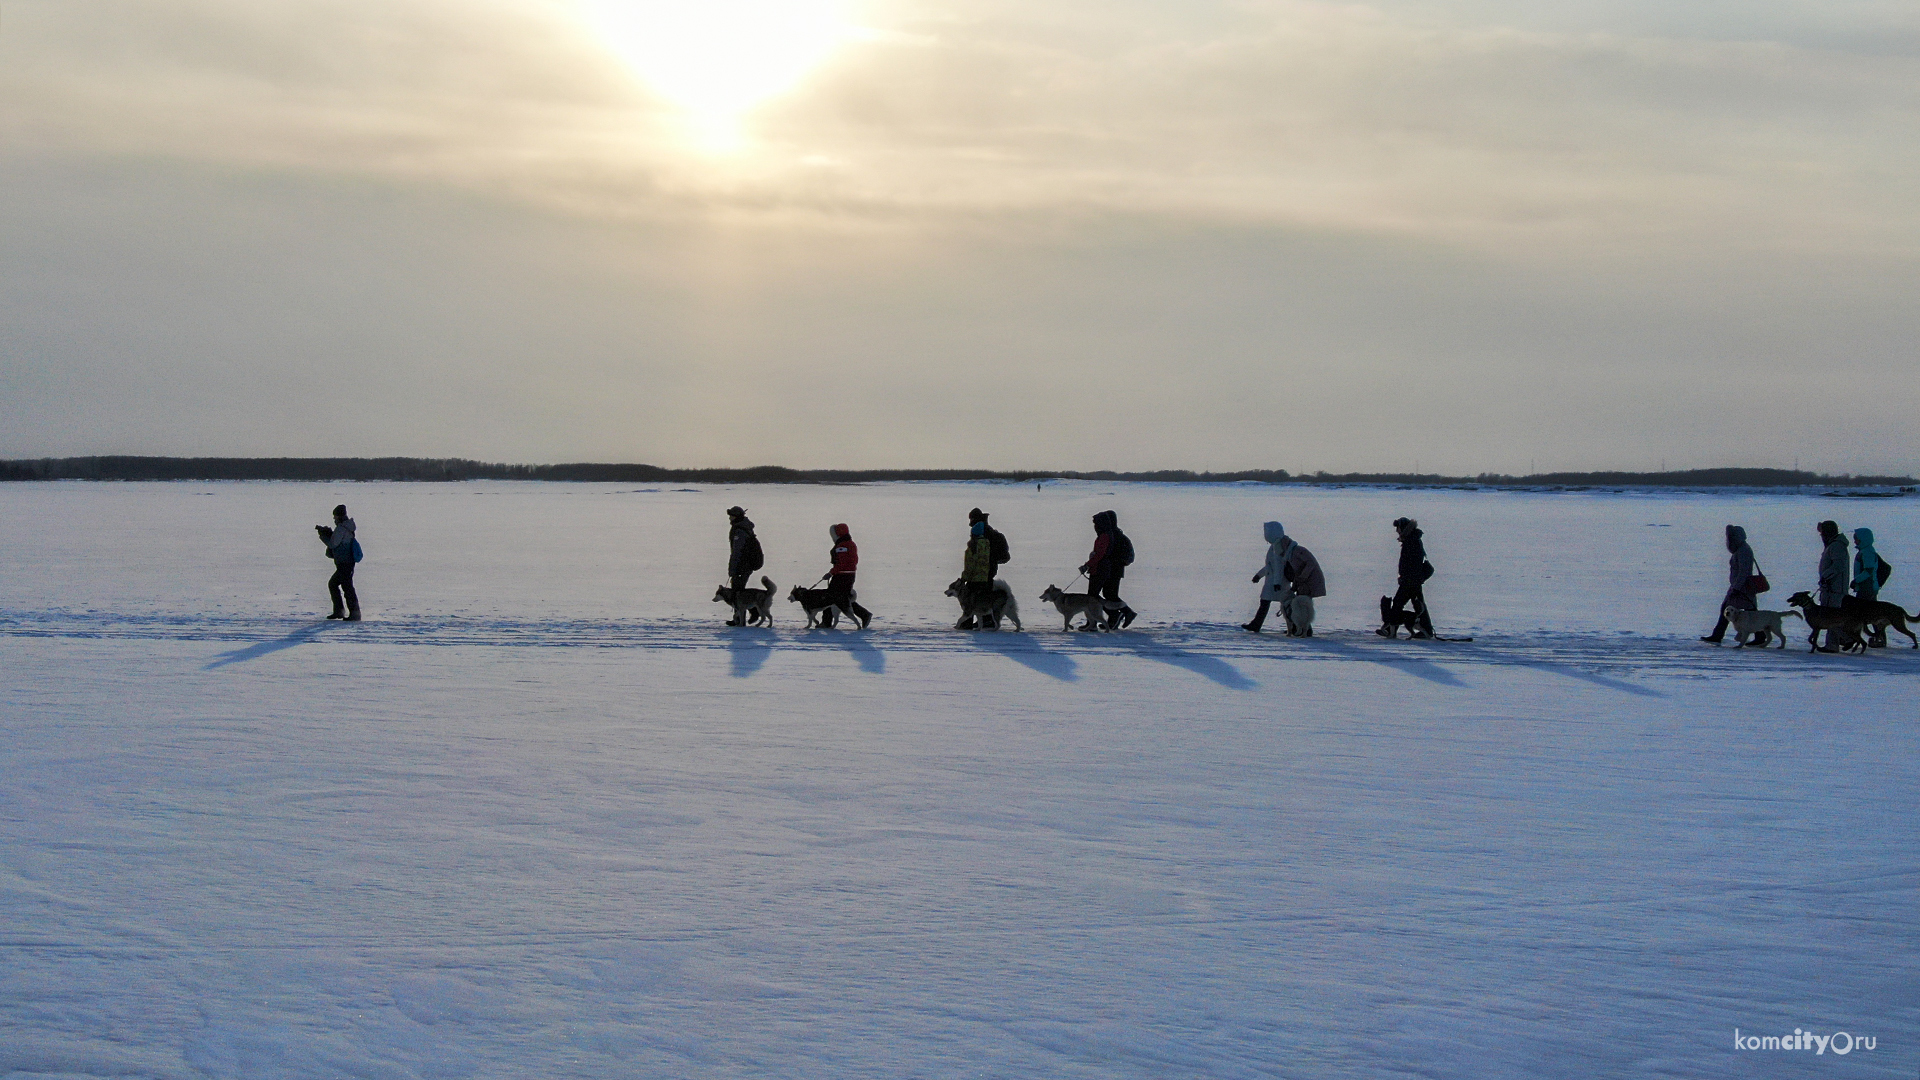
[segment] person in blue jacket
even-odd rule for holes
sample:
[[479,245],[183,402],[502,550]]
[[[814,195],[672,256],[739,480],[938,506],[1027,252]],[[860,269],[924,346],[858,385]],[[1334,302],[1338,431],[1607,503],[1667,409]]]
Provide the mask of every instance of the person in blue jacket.
[[[1854,530],[1855,552],[1851,585],[1853,596],[1857,602],[1875,602],[1881,583],[1881,563],[1874,545],[1874,535],[1869,528],[1862,527]],[[1886,641],[1884,626],[1869,638],[1869,647],[1885,647]]]

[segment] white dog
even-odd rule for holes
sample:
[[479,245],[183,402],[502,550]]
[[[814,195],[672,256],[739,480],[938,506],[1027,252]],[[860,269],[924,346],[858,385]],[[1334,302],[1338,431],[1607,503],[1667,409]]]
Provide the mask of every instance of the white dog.
[[[1723,611],[1739,643],[1735,648],[1744,648],[1749,637],[1758,633],[1769,633],[1780,642],[1780,648],[1785,649],[1785,638],[1782,621],[1786,616],[1801,617],[1799,611],[1767,611],[1738,609],[1728,605]],[[1765,639],[1759,644],[1764,647]]]

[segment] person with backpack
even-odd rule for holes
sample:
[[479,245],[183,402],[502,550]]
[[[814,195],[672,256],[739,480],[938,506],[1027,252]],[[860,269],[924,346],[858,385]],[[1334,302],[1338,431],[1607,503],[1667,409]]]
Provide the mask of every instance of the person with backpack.
[[993,543],[986,515],[976,508],[969,513],[969,535],[963,553],[963,567],[960,578],[962,585],[961,605],[963,609],[963,616],[956,624],[956,629],[994,629],[989,615],[976,622],[973,613],[991,600],[994,589]]
[[1397,637],[1397,626],[1389,616],[1403,611],[1408,603],[1412,603],[1415,620],[1411,637],[1428,640],[1434,636],[1434,630],[1424,596],[1423,584],[1435,572],[1424,551],[1423,532],[1415,519],[1403,517],[1392,521],[1401,546],[1397,571],[1397,588],[1387,612],[1389,619],[1377,632],[1384,637]]
[[[977,536],[983,536],[987,542],[984,560],[981,569],[985,576],[978,580],[968,577],[965,569],[961,578],[966,584],[966,594],[961,598],[963,608],[971,609],[970,602],[975,596],[990,597],[994,589],[998,568],[1010,561],[1010,547],[1005,536],[990,525],[990,515],[976,506],[968,512],[969,527],[968,558],[973,556],[973,543]],[[955,627],[961,629],[973,629],[975,621],[971,614],[964,614]]]
[[858,549],[852,538],[848,524],[840,523],[832,526],[830,530],[833,546],[830,552],[831,566],[827,591],[831,602],[857,619],[862,629],[868,628],[872,618],[871,612],[853,600],[853,589],[858,563]]
[[1117,525],[1117,513],[1111,509],[1094,514],[1092,520],[1097,536],[1088,560],[1079,569],[1089,577],[1089,597],[1120,603],[1119,610],[1106,613],[1106,629],[1131,625],[1138,614],[1119,597],[1119,582],[1124,576],[1124,568],[1132,563],[1134,556],[1132,542]]
[[332,613],[327,616],[327,620],[361,621],[361,612],[353,580],[355,564],[363,557],[357,541],[355,521],[347,515],[347,507],[343,503],[333,509],[333,526],[316,526],[316,530],[325,547],[325,554],[334,561],[336,570],[327,583],[332,604]]
[[[1744,611],[1757,610],[1757,564],[1743,527],[1730,524],[1725,527],[1725,544],[1730,555],[1728,576],[1729,588],[1720,605],[1720,615],[1712,631],[1699,640],[1719,645],[1730,622],[1725,613],[1728,608]],[[1772,636],[1767,630],[1761,630],[1742,645],[1766,645]]]
[[755,526],[742,507],[736,505],[727,509],[730,525],[728,537],[730,553],[727,573],[734,597],[734,617],[725,624],[729,626],[744,626],[746,617],[745,606],[741,597],[751,574],[764,566],[764,555],[754,530]]
[[[1878,592],[1891,574],[1891,566],[1878,556],[1874,543],[1874,535],[1870,529],[1862,527],[1854,530],[1855,551],[1851,584],[1854,603],[1866,603],[1876,601]],[[1869,639],[1868,646],[1884,648],[1886,644],[1885,628],[1883,624]]]

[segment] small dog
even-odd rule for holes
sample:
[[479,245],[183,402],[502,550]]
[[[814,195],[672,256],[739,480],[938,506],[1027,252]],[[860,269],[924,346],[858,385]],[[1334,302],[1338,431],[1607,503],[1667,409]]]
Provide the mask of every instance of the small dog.
[[[832,600],[829,590],[822,588],[804,588],[796,585],[790,592],[788,601],[800,603],[806,616],[808,628],[836,628],[839,615],[845,615],[849,621],[857,626],[859,621],[847,606],[841,606]],[[857,598],[857,591],[851,591],[847,601],[849,607]]]
[[1397,639],[1400,628],[1404,627],[1412,638],[1420,638],[1425,636],[1419,628],[1417,611],[1411,608],[1394,611],[1392,597],[1382,596],[1380,600],[1380,608],[1383,622],[1381,627],[1377,632],[1380,636]]
[[1073,630],[1072,621],[1076,615],[1084,617],[1085,623],[1079,628],[1084,631],[1100,631],[1110,613],[1118,611],[1124,606],[1121,602],[1096,598],[1087,593],[1067,593],[1050,584],[1038,599],[1051,603],[1063,617],[1063,630]]
[[1797,611],[1766,611],[1739,609],[1729,605],[1722,610],[1737,638],[1736,648],[1746,648],[1748,639],[1756,634],[1762,635],[1756,646],[1764,648],[1769,634],[1779,639],[1779,648],[1784,649],[1786,641],[1782,621],[1784,617],[1804,617]]
[[[775,583],[764,574],[761,579],[762,589],[743,588],[738,592],[739,605],[748,613],[745,625],[755,625],[763,621],[770,627],[772,623],[772,601],[777,589]],[[730,609],[734,607],[736,599],[735,590],[726,585],[721,585],[716,590],[712,601],[728,604]]]
[[1817,638],[1820,630],[1831,630],[1840,641],[1836,648],[1842,652],[1865,652],[1867,647],[1861,635],[1865,625],[1865,619],[1859,614],[1840,607],[1827,607],[1816,604],[1813,596],[1804,590],[1787,598],[1790,606],[1797,608],[1810,629],[1809,639],[1810,651],[1818,651]]
[[1908,626],[1909,620],[1920,624],[1920,615],[1908,616],[1899,605],[1877,600],[1869,601],[1851,599],[1843,610],[1858,613],[1866,626],[1872,630],[1874,647],[1884,647],[1887,629],[1891,627],[1914,641],[1914,648],[1920,648],[1920,639]]
[[1001,618],[1010,619],[1016,631],[1023,631],[1016,598],[1007,582],[995,579],[990,595],[979,599],[970,606],[965,599],[964,581],[956,579],[944,593],[960,602],[961,616],[954,629],[971,629],[977,626],[983,629],[998,629]]

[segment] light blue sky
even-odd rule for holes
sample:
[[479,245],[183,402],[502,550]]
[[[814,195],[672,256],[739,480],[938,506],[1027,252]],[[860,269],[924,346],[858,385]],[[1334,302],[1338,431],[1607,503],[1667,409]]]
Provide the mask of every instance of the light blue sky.
[[88,453],[453,455],[530,461],[635,460],[676,465],[1145,467],[1476,470],[1790,464],[1839,471],[1920,470],[1914,366],[1920,303],[1920,7],[1890,3],[1148,2],[876,1],[850,10],[844,42],[712,145],[563,0],[0,1],[0,456]]

